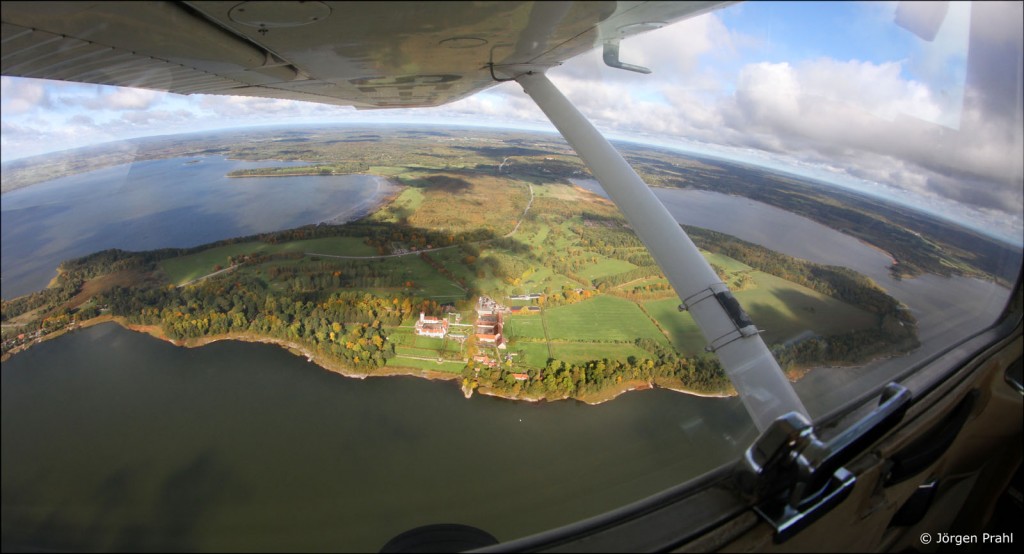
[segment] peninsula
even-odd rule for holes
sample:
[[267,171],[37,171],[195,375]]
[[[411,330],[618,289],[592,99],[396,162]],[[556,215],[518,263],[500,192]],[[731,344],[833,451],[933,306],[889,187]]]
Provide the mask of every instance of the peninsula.
[[[79,326],[111,321],[184,346],[198,346],[217,340],[272,341],[332,371],[355,377],[409,374],[456,381],[467,395],[477,392],[522,400],[574,398],[594,404],[628,391],[656,386],[706,395],[731,394],[731,386],[688,315],[677,310],[678,298],[612,203],[567,181],[584,173],[564,152],[533,146],[448,145],[444,148],[464,155],[429,164],[421,151],[412,164],[384,166],[354,155],[348,162],[315,163],[301,175],[330,174],[358,169],[390,179],[396,191],[380,208],[360,220],[342,225],[321,224],[221,241],[194,248],[131,252],[111,250],[64,262],[54,283],[44,290],[3,303],[3,358]],[[716,270],[751,313],[782,366],[796,376],[807,367],[856,364],[909,351],[918,345],[914,317],[870,280],[850,270],[798,260],[718,232],[686,228]],[[295,167],[258,170],[266,175],[296,172]]]

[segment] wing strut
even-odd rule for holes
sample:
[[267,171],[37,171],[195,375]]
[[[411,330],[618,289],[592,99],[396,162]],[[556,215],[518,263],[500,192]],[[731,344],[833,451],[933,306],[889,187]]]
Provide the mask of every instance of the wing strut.
[[709,344],[708,349],[716,353],[759,430],[763,432],[775,419],[794,411],[809,420],[806,410],[747,315],[673,217],[626,161],[596,129],[542,73],[533,71],[515,78],[575,150],[623,214],[664,272],[683,303],[681,307],[689,310]]

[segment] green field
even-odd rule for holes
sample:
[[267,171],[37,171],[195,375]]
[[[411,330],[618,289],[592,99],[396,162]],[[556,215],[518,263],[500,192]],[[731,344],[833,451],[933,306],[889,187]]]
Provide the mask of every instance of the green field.
[[783,342],[794,338],[808,330],[816,334],[827,335],[874,327],[877,323],[875,315],[791,282],[762,272],[752,272],[756,285],[753,289],[736,292],[735,296],[763,333],[763,337],[768,344]]
[[509,346],[509,352],[516,352],[522,351],[522,356],[514,358],[516,364],[537,368],[542,368],[546,366],[549,356],[547,342],[525,342],[521,341]]
[[193,254],[164,260],[159,263],[160,267],[167,275],[171,283],[181,284],[213,272],[215,265],[228,266],[227,257],[266,251],[273,245],[254,241],[243,243],[233,244],[209,249]]
[[528,220],[523,223],[520,229],[520,234],[516,235],[520,241],[524,242],[534,247],[539,247],[548,236],[550,229],[547,225],[536,225]]
[[420,348],[403,345],[398,345],[395,349],[396,354],[404,356],[410,356],[432,358],[436,358],[440,356],[439,349]]
[[398,345],[413,345],[416,336],[414,333],[414,327],[410,325],[408,326],[404,325],[400,327],[390,328],[388,334],[388,340]]
[[407,187],[396,199],[392,205],[394,207],[411,211],[415,211],[422,204],[424,197],[422,190],[414,187]]
[[551,344],[552,354],[555,359],[571,363],[580,363],[603,359],[626,361],[629,356],[633,356],[640,360],[652,357],[649,353],[632,344],[598,343],[568,343],[556,342]]
[[401,166],[370,166],[368,172],[375,175],[392,176],[398,175],[405,172],[407,169]]
[[371,247],[365,244],[364,239],[355,237],[329,237],[323,238],[295,241],[274,245],[271,251],[276,252],[298,252],[345,256],[371,256],[376,255],[376,251]]
[[524,293],[540,292],[549,287],[554,291],[561,290],[564,286],[573,287],[578,287],[578,283],[562,275],[554,273],[551,269],[544,267],[539,268],[525,280],[523,280],[518,288]]
[[164,260],[159,264],[172,283],[181,284],[213,272],[216,265],[228,266],[227,256],[260,253],[267,254],[297,252],[313,252],[330,255],[367,256],[374,255],[373,249],[365,244],[363,238],[347,237],[329,237],[316,239],[293,241],[277,244],[271,244],[255,241],[228,245],[209,249],[197,253]]
[[[747,290],[735,292],[736,297],[761,331],[767,344],[783,343],[807,331],[821,335],[837,334],[853,330],[873,327],[876,323],[874,315],[796,284],[762,272],[753,271],[754,286]],[[670,335],[673,345],[682,352],[693,354],[701,352],[706,343],[689,313],[678,313],[679,300],[674,298],[645,302],[644,307]]]
[[707,261],[723,268],[731,274],[741,271],[747,271],[752,269],[751,267],[725,255],[703,251],[701,253]]
[[624,283],[615,287],[617,289],[630,290],[635,288],[658,284],[667,283],[667,279],[660,277],[654,277],[650,278],[642,278],[635,281]]
[[417,348],[438,351],[441,349],[444,343],[444,339],[432,337],[413,335],[413,341],[411,345]]
[[424,200],[424,195],[421,189],[414,187],[406,187],[395,199],[390,205],[374,214],[373,218],[378,220],[389,221],[399,221],[407,217],[416,211],[422,204]]
[[466,266],[462,261],[466,254],[459,248],[447,248],[427,253],[432,259],[441,264],[450,271],[457,278],[461,278],[467,283],[475,282],[476,278],[475,273]]
[[421,296],[434,298],[440,301],[454,300],[465,296],[465,292],[453,282],[439,273],[415,254],[392,258],[385,258],[379,263],[383,264],[381,270],[394,276],[399,276],[402,282],[413,282],[412,291]]
[[667,340],[636,304],[624,299],[603,295],[574,304],[549,309],[544,312],[551,340],[590,342],[603,340],[630,341],[640,338],[651,338],[667,344]]
[[559,182],[539,184],[534,184],[534,194],[538,197],[549,197],[572,200],[580,197],[581,193],[575,189],[575,185],[568,182],[560,181]]
[[705,341],[691,315],[686,312],[679,312],[678,308],[680,301],[676,298],[670,298],[659,300],[655,300],[644,303],[644,307],[653,318],[658,321],[659,325],[668,332],[673,346],[683,354],[693,355],[701,353],[706,345]]
[[596,263],[583,267],[579,272],[580,275],[592,279],[596,279],[625,272],[637,268],[634,264],[621,260],[605,258]]
[[533,315],[511,316],[505,319],[505,325],[503,331],[504,335],[512,339],[520,337],[539,339],[546,339],[543,327],[543,322],[540,314]]

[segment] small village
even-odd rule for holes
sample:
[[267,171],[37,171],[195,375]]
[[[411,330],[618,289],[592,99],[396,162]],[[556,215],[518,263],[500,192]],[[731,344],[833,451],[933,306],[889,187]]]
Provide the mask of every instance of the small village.
[[[44,327],[29,331],[19,333],[8,338],[3,341],[2,347],[5,354],[9,353],[13,354],[27,347],[32,344],[37,344],[41,342],[50,335],[56,333],[63,331],[68,332],[79,328],[79,324],[77,318],[72,317],[69,321],[65,321],[66,318],[50,320]],[[21,326],[11,324],[4,327],[9,327],[16,328]]]

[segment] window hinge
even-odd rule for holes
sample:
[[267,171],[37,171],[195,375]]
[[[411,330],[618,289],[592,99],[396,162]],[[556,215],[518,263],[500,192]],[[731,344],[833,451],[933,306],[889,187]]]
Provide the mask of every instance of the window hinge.
[[898,424],[910,403],[909,389],[891,382],[883,391],[879,406],[869,414],[829,441],[819,440],[810,422],[801,414],[789,413],[775,420],[745,453],[738,476],[739,484],[745,493],[755,498],[755,511],[775,529],[775,543],[784,542],[843,501],[855,485],[856,477],[843,467]]

